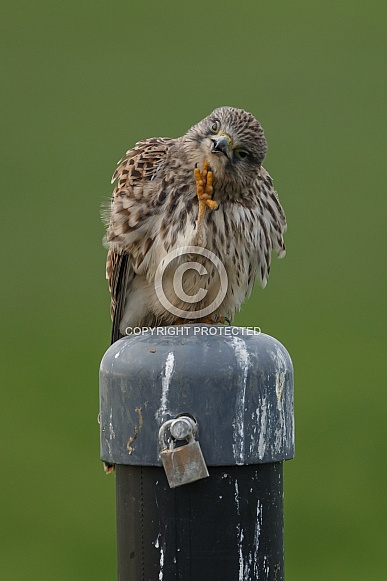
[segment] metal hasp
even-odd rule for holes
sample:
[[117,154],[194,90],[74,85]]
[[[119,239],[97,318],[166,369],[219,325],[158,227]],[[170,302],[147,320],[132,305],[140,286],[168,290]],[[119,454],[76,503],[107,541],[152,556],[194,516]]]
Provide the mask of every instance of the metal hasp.
[[[244,328],[193,324],[155,329],[119,340],[109,348],[102,360],[100,377],[101,459],[116,466],[118,581],[198,581],[230,581],[249,580],[282,581],[284,577],[283,487],[283,461],[294,457],[293,369],[289,353],[276,339]],[[210,477],[170,488],[160,455],[159,430],[164,423],[182,416],[195,422],[194,441],[199,442]],[[174,438],[193,443],[185,434],[182,421],[174,432]]]

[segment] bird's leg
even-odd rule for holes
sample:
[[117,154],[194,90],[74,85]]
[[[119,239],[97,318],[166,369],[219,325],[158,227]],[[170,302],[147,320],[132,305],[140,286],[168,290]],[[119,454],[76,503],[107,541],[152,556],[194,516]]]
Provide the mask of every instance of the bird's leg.
[[196,183],[196,191],[199,202],[199,207],[197,223],[197,242],[199,246],[202,239],[201,232],[203,225],[205,213],[207,206],[210,210],[214,210],[218,208],[218,203],[212,199],[213,189],[212,182],[213,176],[212,171],[208,169],[208,161],[205,159],[202,172],[198,167],[195,167],[194,172]]

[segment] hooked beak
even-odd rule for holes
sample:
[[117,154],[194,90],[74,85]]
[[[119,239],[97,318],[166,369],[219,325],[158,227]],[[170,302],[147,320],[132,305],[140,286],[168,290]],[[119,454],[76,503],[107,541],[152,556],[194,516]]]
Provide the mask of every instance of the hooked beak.
[[227,134],[221,134],[223,135],[215,136],[210,138],[212,143],[211,153],[216,154],[223,154],[229,157],[229,153],[232,147],[232,138]]

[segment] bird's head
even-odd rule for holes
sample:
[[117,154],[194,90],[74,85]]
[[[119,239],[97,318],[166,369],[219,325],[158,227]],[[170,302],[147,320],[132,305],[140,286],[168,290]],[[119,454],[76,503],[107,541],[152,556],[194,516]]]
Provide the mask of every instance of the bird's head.
[[221,107],[216,109],[207,117],[191,128],[183,138],[186,145],[187,154],[191,156],[194,161],[200,163],[207,159],[214,174],[214,185],[232,191],[236,194],[240,188],[244,189],[255,180],[267,151],[267,146],[262,127],[252,114],[240,109],[229,107]]

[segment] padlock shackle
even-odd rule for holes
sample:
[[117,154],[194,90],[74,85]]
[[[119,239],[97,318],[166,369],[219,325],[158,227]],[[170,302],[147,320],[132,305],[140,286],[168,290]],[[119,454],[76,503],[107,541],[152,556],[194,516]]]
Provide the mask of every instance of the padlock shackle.
[[158,437],[160,449],[161,451],[165,450],[169,448],[169,445],[166,445],[165,440],[165,438],[167,431],[174,420],[170,419],[171,420],[168,420],[162,424],[159,430]]
[[[173,442],[180,440],[185,440],[188,444],[195,441],[195,435],[197,431],[197,424],[196,420],[192,417],[188,415],[179,415],[172,419],[168,420],[161,425],[158,436],[159,441],[160,451],[173,448]],[[171,429],[174,423],[179,421],[186,421],[189,426],[191,431],[185,437],[179,438],[175,437],[172,432]],[[170,435],[170,441],[168,446],[166,443],[165,438],[168,431]]]

